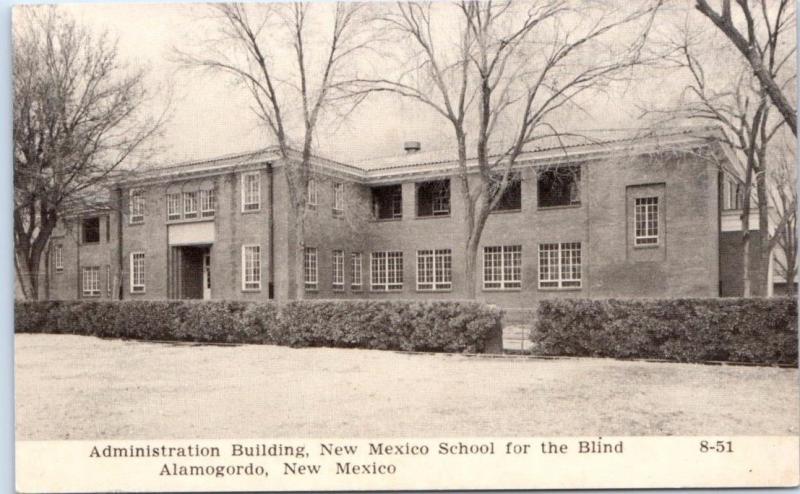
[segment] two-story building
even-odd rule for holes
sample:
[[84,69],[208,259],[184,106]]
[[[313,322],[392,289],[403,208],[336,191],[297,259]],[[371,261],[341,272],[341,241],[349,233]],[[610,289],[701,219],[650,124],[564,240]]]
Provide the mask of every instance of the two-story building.
[[[275,148],[147,170],[115,184],[107,207],[65,220],[51,240],[48,256],[48,298],[287,300],[296,286],[309,298],[459,299],[465,295],[465,211],[457,161],[446,155],[420,152],[418,143],[407,143],[405,155],[349,165],[315,156],[305,221],[305,247],[301,253],[294,235],[294,212],[290,206],[284,164]],[[476,289],[479,299],[509,307],[526,307],[545,297],[707,297],[739,295],[741,288],[740,184],[733,154],[712,136],[716,129],[664,130],[656,136],[619,139],[525,151],[513,171],[514,181],[486,223],[478,253]],[[304,279],[295,279],[294,260],[303,255]],[[468,161],[469,181],[477,179],[477,163]],[[760,247],[760,236],[754,231],[753,256]]]

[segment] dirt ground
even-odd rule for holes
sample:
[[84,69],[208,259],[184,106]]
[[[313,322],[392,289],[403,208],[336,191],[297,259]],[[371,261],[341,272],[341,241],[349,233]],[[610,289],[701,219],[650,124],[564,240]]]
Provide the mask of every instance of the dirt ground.
[[270,346],[192,346],[109,340],[78,336],[25,334],[16,336],[16,437],[21,440],[94,439],[297,437],[387,437],[625,435],[775,435],[798,433],[798,369],[631,362],[597,359],[545,360],[409,354],[378,351],[322,348],[298,349]]

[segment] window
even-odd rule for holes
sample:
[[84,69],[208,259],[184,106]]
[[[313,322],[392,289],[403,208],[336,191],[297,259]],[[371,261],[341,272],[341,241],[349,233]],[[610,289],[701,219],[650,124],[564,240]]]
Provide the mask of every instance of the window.
[[258,172],[242,174],[242,212],[252,211],[260,210],[260,198],[261,194],[260,175]]
[[207,190],[200,190],[200,213],[201,217],[207,218],[215,216],[215,189],[209,189]]
[[304,285],[306,290],[317,290],[318,286],[318,257],[317,248],[305,248],[304,257]]
[[107,296],[110,297],[112,296],[112,286],[111,267],[110,265],[106,265],[106,278]]
[[373,215],[375,219],[397,219],[402,218],[402,185],[392,185],[372,188],[372,201]]
[[344,183],[335,183],[333,186],[333,191],[334,195],[333,200],[333,212],[334,216],[341,216],[344,211]]
[[96,243],[100,242],[100,217],[94,217],[92,218],[86,218],[82,220],[82,243],[87,244]]
[[581,288],[581,242],[572,243],[552,243],[539,245],[539,288]]
[[340,250],[334,250],[332,254],[332,285],[334,290],[344,290],[344,252]]
[[145,252],[134,252],[130,254],[130,293],[145,293]]
[[351,290],[356,291],[361,290],[362,286],[362,253],[351,253],[351,271],[352,275],[351,282]]
[[308,180],[307,199],[307,204],[312,207],[318,205],[318,193],[316,180],[312,178]]
[[100,294],[99,279],[100,269],[97,265],[93,267],[84,267],[82,271],[82,290],[83,296],[99,296]]
[[438,249],[434,250],[421,250],[417,252],[417,290],[448,290],[452,288],[452,279],[451,270],[452,266],[451,249]]
[[197,217],[197,192],[183,192],[183,217],[186,219],[193,218]]
[[167,195],[166,199],[167,205],[167,220],[177,220],[181,218],[181,195],[178,193],[171,193]]
[[54,266],[56,271],[63,271],[63,247],[60,243],[54,246],[53,256],[53,260]]
[[129,220],[130,224],[142,223],[144,220],[144,216],[145,200],[143,192],[139,190],[131,190],[129,200]]
[[543,208],[550,207],[580,205],[580,165],[572,165],[570,166],[561,166],[540,171],[537,175],[538,207]]
[[393,252],[375,252],[371,254],[371,289],[375,291],[384,291],[401,290],[403,286],[403,257],[402,252],[397,251]]
[[635,198],[634,214],[635,232],[635,245],[654,245],[658,244],[659,237],[658,220],[658,197]]
[[261,270],[260,245],[244,245],[242,248],[242,287],[243,291],[256,291],[261,289]]
[[[507,186],[503,194],[494,209],[496,211],[508,211],[521,210],[521,178],[519,172],[509,174]],[[503,176],[498,176],[493,179],[492,187],[498,188]]]
[[522,248],[518,244],[517,246],[490,246],[484,247],[483,268],[483,278],[484,289],[517,289],[521,287],[521,258]]
[[723,181],[723,203],[722,210],[737,210],[742,208],[743,202],[743,186],[737,180],[729,178]]
[[417,217],[446,216],[450,214],[450,180],[443,180],[421,183],[417,185]]

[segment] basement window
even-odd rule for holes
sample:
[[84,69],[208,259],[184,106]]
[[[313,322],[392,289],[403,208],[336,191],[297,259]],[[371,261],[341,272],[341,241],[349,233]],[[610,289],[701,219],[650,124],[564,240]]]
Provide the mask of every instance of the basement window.
[[579,165],[571,165],[567,166],[561,166],[539,171],[537,179],[538,201],[538,207],[543,208],[552,207],[580,205],[580,174],[581,170]]
[[392,185],[388,186],[376,187],[372,188],[372,199],[373,215],[375,219],[397,219],[402,218],[402,185]]
[[82,243],[86,244],[99,243],[100,241],[100,217],[93,217],[91,218],[86,218],[82,220],[82,225],[81,229],[82,235]]
[[450,215],[450,182],[448,178],[444,180],[431,181],[417,184],[417,217],[446,216]]

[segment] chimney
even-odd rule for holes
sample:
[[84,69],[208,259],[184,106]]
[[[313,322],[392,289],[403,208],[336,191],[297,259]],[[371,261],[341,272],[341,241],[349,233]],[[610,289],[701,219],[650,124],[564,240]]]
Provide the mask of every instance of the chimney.
[[407,154],[412,154],[420,151],[421,149],[421,143],[418,141],[407,141],[405,142],[404,143],[404,149]]

